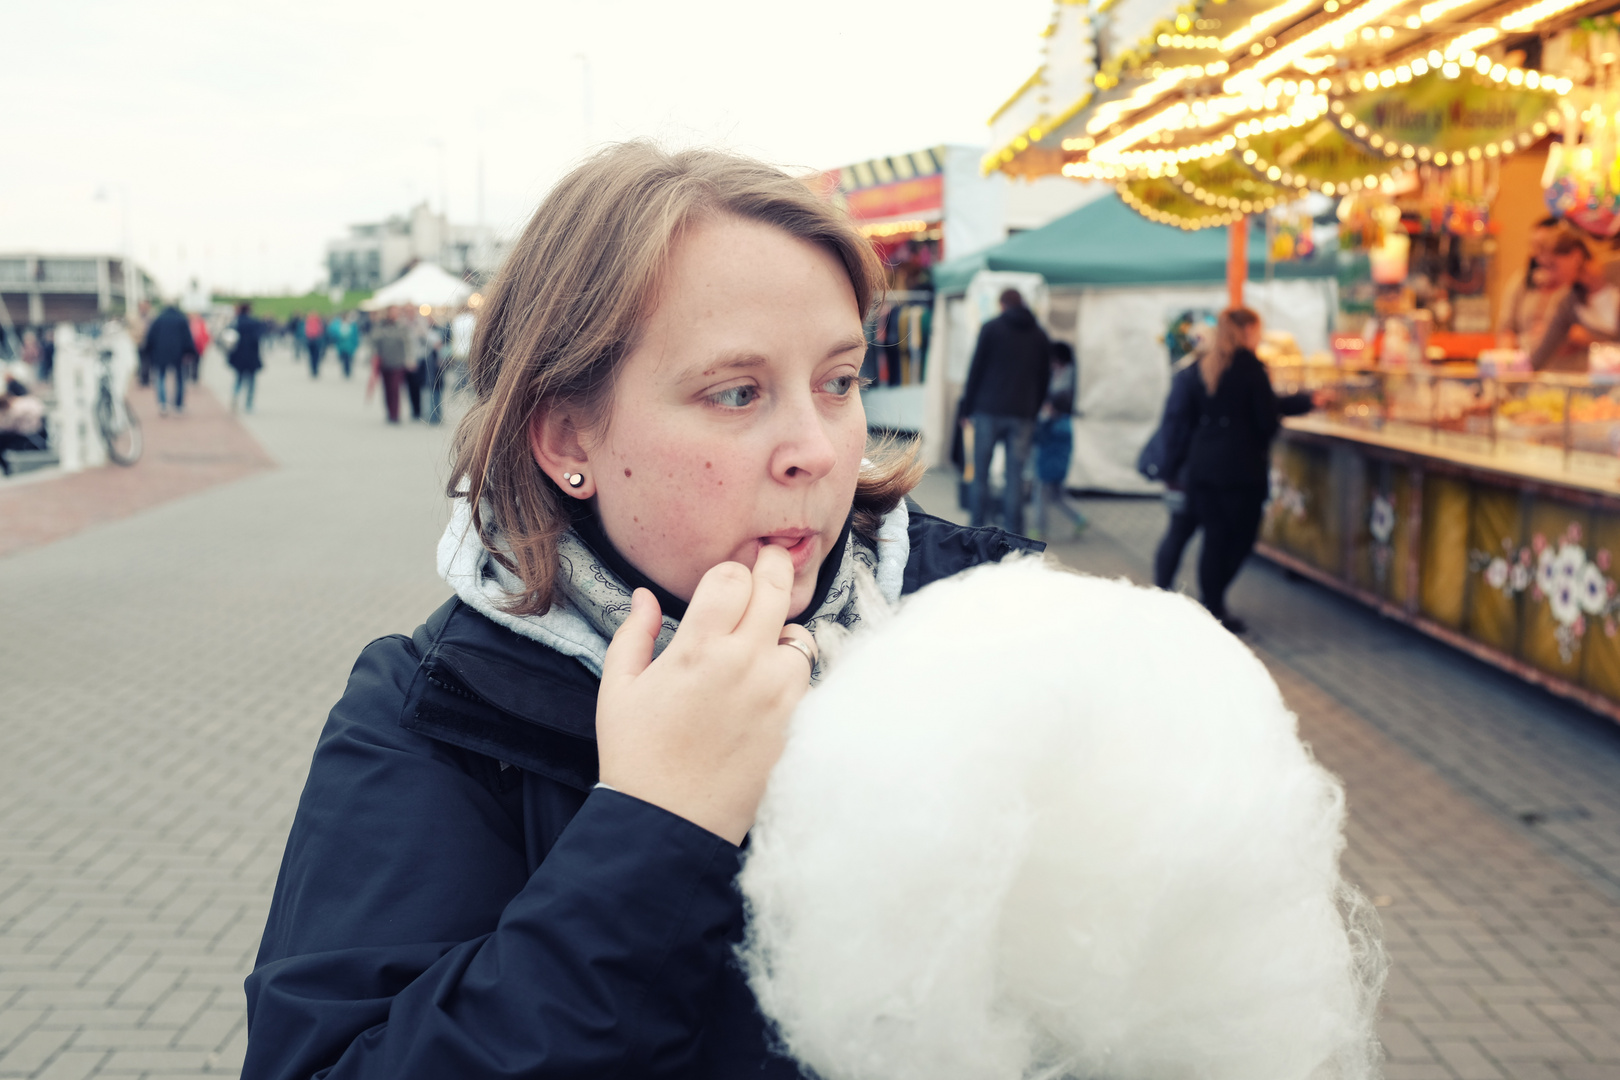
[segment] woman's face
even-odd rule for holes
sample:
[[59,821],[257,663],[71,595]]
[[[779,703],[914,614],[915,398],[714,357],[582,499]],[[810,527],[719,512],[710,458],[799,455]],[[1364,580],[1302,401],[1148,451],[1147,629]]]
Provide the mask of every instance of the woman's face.
[[691,227],[673,250],[663,287],[637,347],[622,364],[605,430],[583,439],[602,525],[622,556],[673,595],[689,601],[703,573],[724,560],[752,567],[762,545],[786,547],[796,568],[790,611],[799,615],[810,603],[820,566],[835,544],[850,512],[867,433],[857,380],[865,349],[861,316],[848,274],[836,255],[767,225],[722,216]]
[[1251,351],[1256,350],[1261,343],[1263,336],[1263,327],[1258,320],[1243,330],[1243,345]]
[[1547,256],[1546,261],[1551,271],[1550,279],[1553,287],[1561,288],[1570,286],[1578,279],[1585,268],[1586,258],[1585,252],[1579,248],[1571,248],[1564,252],[1553,251]]

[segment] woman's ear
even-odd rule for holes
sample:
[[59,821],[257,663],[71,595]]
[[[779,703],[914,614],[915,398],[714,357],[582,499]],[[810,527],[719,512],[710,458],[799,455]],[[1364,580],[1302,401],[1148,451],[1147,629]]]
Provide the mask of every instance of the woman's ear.
[[529,424],[528,435],[532,455],[539,466],[565,494],[580,499],[591,498],[595,492],[594,479],[579,427],[570,412],[564,409],[550,410],[536,410]]

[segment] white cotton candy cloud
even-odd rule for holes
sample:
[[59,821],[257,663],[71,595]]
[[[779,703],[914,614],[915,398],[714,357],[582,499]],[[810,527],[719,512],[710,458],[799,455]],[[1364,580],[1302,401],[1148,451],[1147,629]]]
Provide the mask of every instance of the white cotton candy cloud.
[[1031,559],[978,569],[921,590],[893,618],[846,643],[827,678],[802,704],[756,823],[740,884],[749,907],[749,936],[741,952],[753,989],[788,1053],[826,1080],[1026,1080],[1063,1077],[1134,1080],[1358,1080],[1379,1074],[1373,1016],[1385,969],[1370,907],[1339,878],[1344,802],[1341,784],[1310,757],[1272,679],[1252,653],[1185,597],[1062,572]]

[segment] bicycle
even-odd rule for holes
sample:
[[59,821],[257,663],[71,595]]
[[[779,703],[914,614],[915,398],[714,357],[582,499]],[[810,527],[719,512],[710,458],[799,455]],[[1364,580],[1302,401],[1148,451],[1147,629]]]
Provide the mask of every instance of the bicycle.
[[141,457],[143,446],[142,430],[139,419],[131,409],[127,398],[114,392],[112,373],[112,349],[99,350],[99,387],[94,411],[98,429],[110,459],[121,466],[132,466]]

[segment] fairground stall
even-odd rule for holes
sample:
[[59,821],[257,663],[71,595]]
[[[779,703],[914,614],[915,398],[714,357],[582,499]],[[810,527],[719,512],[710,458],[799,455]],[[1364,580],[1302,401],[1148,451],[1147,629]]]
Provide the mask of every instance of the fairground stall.
[[[1546,687],[1620,719],[1620,478],[1620,352],[1604,340],[1620,336],[1620,294],[1605,285],[1609,241],[1620,229],[1615,130],[1620,102],[1620,39],[1605,4],[1393,0],[1194,3],[1144,16],[1148,6],[1122,0],[1115,5],[1059,5],[1055,23],[1085,21],[1093,38],[1113,44],[1091,51],[1088,83],[1068,105],[1029,106],[986,161],[986,168],[1109,179],[1144,217],[1186,229],[1232,224],[1315,191],[1336,199],[1338,296],[1329,355],[1272,364],[1278,389],[1331,388],[1332,407],[1288,423],[1276,449],[1262,551],[1273,559]],[[1575,286],[1541,276],[1576,247],[1594,256],[1575,293],[1578,326],[1547,318]],[[1244,300],[1251,229],[1229,227],[1229,294]],[[1535,239],[1535,226],[1551,213],[1563,224]],[[1547,364],[1546,335],[1566,333],[1553,343],[1562,361]],[[1541,289],[1542,319],[1525,320]]]
[[870,424],[873,428],[919,434],[932,445],[939,435],[930,425],[937,410],[929,404],[937,394],[928,369],[935,315],[933,273],[942,260],[986,249],[1004,240],[1010,231],[1041,226],[1094,196],[1081,185],[1058,178],[1010,188],[1005,176],[982,169],[983,147],[942,146],[856,163],[811,178],[820,193],[846,209],[885,261],[888,292],[866,328],[871,345],[862,374],[872,383],[862,394]]

